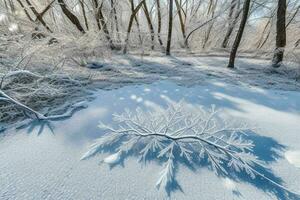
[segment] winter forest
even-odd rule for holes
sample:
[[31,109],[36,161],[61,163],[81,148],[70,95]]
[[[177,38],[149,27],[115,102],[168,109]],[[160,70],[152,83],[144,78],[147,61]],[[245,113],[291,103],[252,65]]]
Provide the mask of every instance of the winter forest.
[[101,199],[105,200],[176,199],[198,200],[225,199],[300,200],[300,0],[0,0],[0,200],[17,199]]

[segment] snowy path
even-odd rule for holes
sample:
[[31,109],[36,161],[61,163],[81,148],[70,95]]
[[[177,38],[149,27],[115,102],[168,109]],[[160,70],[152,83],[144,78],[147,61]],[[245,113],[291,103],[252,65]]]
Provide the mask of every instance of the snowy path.
[[54,134],[46,126],[42,134],[38,135],[39,126],[32,126],[17,132],[13,131],[7,132],[0,139],[0,199],[137,199],[201,199],[205,200],[218,199],[286,199],[283,193],[274,194],[275,189],[270,185],[264,186],[264,182],[250,181],[246,179],[233,180],[229,178],[218,177],[206,167],[199,168],[192,171],[183,165],[179,166],[176,178],[182,190],[176,190],[169,195],[162,189],[158,190],[154,187],[161,169],[160,163],[152,162],[143,165],[134,158],[126,159],[123,166],[116,166],[111,169],[107,166],[98,163],[104,155],[96,156],[88,160],[80,161],[80,157],[88,150],[88,144],[103,134],[97,127],[99,120],[106,122],[111,122],[111,114],[115,112],[122,112],[125,108],[134,109],[138,106],[148,109],[166,105],[166,100],[178,101],[184,98],[188,103],[209,106],[214,103],[217,107],[224,109],[224,115],[228,117],[235,117],[259,127],[258,132],[260,140],[256,141],[257,151],[261,158],[268,162],[268,167],[272,169],[274,176],[289,188],[300,192],[300,134],[300,92],[295,92],[232,86],[221,82],[211,81],[206,84],[189,88],[179,86],[169,82],[158,82],[150,85],[130,86],[115,90],[107,91],[96,91],[97,97],[86,110],[79,111],[70,119],[58,122],[53,122]]

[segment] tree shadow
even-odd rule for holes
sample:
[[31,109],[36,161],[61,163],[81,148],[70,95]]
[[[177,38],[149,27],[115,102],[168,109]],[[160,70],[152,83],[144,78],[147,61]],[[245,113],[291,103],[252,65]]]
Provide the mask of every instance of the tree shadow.
[[40,136],[46,129],[50,130],[50,131],[54,136],[54,131],[55,127],[53,123],[51,121],[47,120],[42,120],[35,119],[31,120],[26,120],[22,122],[16,128],[17,132],[19,130],[27,129],[27,133],[30,134],[37,130],[37,136]]
[[[273,75],[266,74],[265,70],[269,68],[264,63],[252,63],[246,59],[239,59],[238,62],[239,68],[230,71],[226,69],[227,59],[218,57],[214,57],[207,59],[196,58],[192,57],[190,60],[174,56],[171,56],[161,62],[155,59],[142,59],[129,55],[125,57],[130,66],[130,71],[134,73],[139,73],[143,74],[143,78],[138,78],[124,85],[152,83],[158,80],[167,80],[179,86],[188,87],[194,87],[198,85],[204,85],[214,89],[206,94],[211,99],[218,101],[212,92],[218,91],[222,93],[225,93],[233,97],[236,97],[280,111],[284,111],[297,112],[294,106],[282,101],[282,96],[274,96],[274,91],[270,91],[266,90],[263,92],[256,90],[249,89],[249,87],[241,87],[241,94],[238,94],[237,91],[228,86],[240,85],[245,86],[254,86],[261,89],[292,90],[291,88],[297,88],[297,84],[285,77],[276,77]],[[221,99],[229,104],[230,103],[232,108],[239,110],[239,108],[227,99]],[[212,82],[219,82],[224,85],[216,85]],[[274,103],[274,101],[281,101],[281,103]],[[296,101],[295,105],[300,105]]]
[[[228,178],[235,181],[247,183],[266,193],[272,194],[281,200],[296,200],[300,198],[298,194],[294,193],[283,188],[284,182],[281,177],[277,176],[267,165],[276,161],[281,158],[286,147],[280,144],[275,140],[269,137],[262,136],[253,132],[248,132],[245,137],[245,139],[253,141],[254,145],[252,153],[267,164],[265,167],[255,164],[253,167],[256,171],[262,174],[262,176],[256,175],[256,177],[252,177],[244,171],[237,171],[229,167],[227,162],[224,159],[222,166],[225,170],[226,173],[220,170],[216,171],[212,169],[212,165],[208,162],[207,156],[199,160],[198,155],[194,154],[193,155],[192,161],[190,161],[180,155],[180,150],[175,148],[174,155],[174,174],[172,179],[164,188],[169,197],[173,192],[178,191],[184,192],[183,186],[175,179],[178,171],[178,167],[185,167],[194,172],[202,168],[207,168],[215,172],[218,177],[223,178]],[[125,160],[130,157],[138,158],[141,164],[146,165],[151,162],[155,162],[162,166],[166,162],[166,158],[159,158],[159,152],[155,151],[148,153],[145,157],[141,158],[141,148],[138,146],[120,155],[121,157],[118,161],[112,164],[109,164],[111,170],[118,165],[125,167]],[[122,139],[111,145],[105,146],[96,152],[98,153],[106,153],[113,154],[117,151],[124,140]],[[244,195],[237,189],[232,190],[233,195],[240,197]]]
[[14,128],[18,131],[21,130],[27,129],[27,133],[30,134],[36,130],[37,130],[37,135],[40,136],[46,129],[50,130],[50,131],[53,135],[55,127],[54,122],[57,122],[66,120],[71,118],[75,113],[79,111],[87,108],[87,105],[83,104],[82,105],[78,104],[78,106],[73,107],[74,105],[64,108],[62,112],[64,114],[56,115],[50,115],[50,113],[45,114],[45,117],[49,117],[49,119],[40,119],[36,117],[36,116],[29,113],[24,112],[24,116],[26,116],[26,118],[12,126],[6,127],[1,127],[0,125],[0,133],[6,131],[7,129]]

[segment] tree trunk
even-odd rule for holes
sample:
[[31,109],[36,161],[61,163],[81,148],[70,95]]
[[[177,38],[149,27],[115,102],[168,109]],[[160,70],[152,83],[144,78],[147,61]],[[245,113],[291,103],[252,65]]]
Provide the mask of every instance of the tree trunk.
[[[237,23],[241,12],[239,4],[240,4],[240,0],[232,0],[230,9],[229,14],[228,20],[229,20],[228,26],[224,39],[222,43],[222,48],[227,48],[231,35]],[[235,15],[233,18],[233,14],[234,8],[236,11]]]
[[154,36],[155,34],[153,26],[151,19],[151,16],[150,16],[146,2],[147,1],[144,1],[143,6],[143,8],[147,21],[151,36],[151,50],[154,50]]
[[21,1],[22,0],[17,0],[17,2],[18,2],[25,13],[28,19],[32,22],[34,22],[34,21],[28,12],[25,6],[24,5]]
[[[26,2],[30,8],[32,12],[33,12],[36,17],[36,21],[38,20],[48,31],[52,33],[52,31],[48,26],[44,20],[41,14],[39,13],[38,12],[35,8],[31,3],[29,0],[26,0]],[[47,6],[45,10],[50,8],[52,3],[54,2],[50,3],[48,6],[50,7],[47,9],[47,8]],[[44,11],[43,13],[45,13]]]
[[82,8],[82,13],[84,18],[86,29],[89,30],[89,27],[87,18],[86,14],[85,7],[83,0],[80,0],[81,10]]
[[72,23],[76,26],[78,30],[84,34],[85,32],[85,31],[81,25],[79,20],[78,19],[67,7],[64,1],[65,0],[58,0],[58,2],[63,12]]
[[157,36],[158,34],[158,40],[160,45],[163,46],[163,43],[161,37],[161,26],[162,24],[161,19],[160,0],[156,0],[157,9],[157,13],[158,27],[158,31]]
[[168,33],[167,40],[166,55],[170,55],[171,42],[172,38],[173,21],[173,0],[169,0],[169,18]]
[[284,49],[286,45],[286,9],[287,5],[286,4],[286,0],[278,0],[277,18],[276,29],[277,30],[276,37],[276,47],[273,58],[272,62],[272,66],[275,68],[277,68],[281,66],[281,62],[283,61],[284,51]]
[[113,12],[115,24],[116,29],[116,33],[118,42],[121,42],[120,32],[119,28],[118,19],[117,13],[114,0],[110,0],[111,8]]
[[103,29],[103,31],[107,40],[108,40],[110,47],[112,50],[116,48],[115,47],[111,38],[109,31],[107,27],[107,24],[106,24],[104,16],[102,12],[102,4],[98,9],[98,14],[97,12],[98,18],[100,21],[101,25]]
[[175,0],[176,5],[179,18],[180,26],[183,38],[184,47],[187,47],[185,42],[186,38],[185,22],[183,18],[182,11],[181,1],[179,4],[178,0]]
[[[202,47],[204,50],[206,46],[208,41],[209,41],[210,36],[214,23],[214,21],[212,21],[212,22],[209,26],[205,34],[204,40],[203,43]],[[214,1],[211,1],[211,3],[209,7],[209,12],[207,13],[208,17],[211,13],[211,19],[214,19],[215,12],[217,5],[218,1],[217,0],[214,4]]]
[[294,46],[295,44],[295,48],[297,48],[298,47],[300,43],[300,39],[299,39],[295,42]]
[[250,0],[245,0],[243,8],[243,14],[239,29],[233,45],[230,56],[229,63],[227,67],[230,68],[234,68],[236,55],[237,51],[243,35],[244,30],[247,20],[249,12],[250,4]]
[[98,30],[100,31],[102,29],[99,18],[99,10],[98,12],[99,7],[98,0],[93,0],[94,10],[95,19],[97,24]]
[[143,0],[138,4],[136,8],[134,8],[134,4],[133,0],[129,1],[131,2],[131,8],[132,12],[130,17],[129,24],[127,30],[127,35],[125,41],[125,45],[123,50],[123,54],[126,54],[127,53],[127,49],[129,41],[131,31],[134,19],[135,20],[136,20],[138,26],[139,26],[136,16],[137,13],[142,6],[144,1],[146,0]]

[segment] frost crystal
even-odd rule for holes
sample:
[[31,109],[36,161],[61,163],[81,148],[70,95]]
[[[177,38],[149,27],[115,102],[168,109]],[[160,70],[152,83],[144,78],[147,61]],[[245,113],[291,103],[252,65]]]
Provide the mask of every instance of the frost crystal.
[[134,113],[127,110],[120,115],[114,114],[114,127],[100,123],[99,127],[107,131],[107,133],[99,139],[95,141],[91,148],[81,159],[89,158],[97,153],[107,150],[114,153],[103,160],[104,163],[111,164],[116,164],[123,158],[130,155],[139,156],[141,161],[152,159],[156,159],[163,162],[163,168],[158,179],[156,184],[157,188],[166,188],[172,184],[175,180],[175,174],[176,164],[180,159],[192,167],[195,162],[207,162],[213,171],[217,173],[227,174],[229,169],[238,172],[244,171],[253,178],[259,173],[253,167],[262,164],[255,155],[251,153],[254,145],[252,141],[246,140],[244,136],[249,129],[245,125],[229,123],[220,116],[221,112],[213,106],[208,110],[199,106],[191,105],[182,101],[178,103],[170,103],[166,109],[161,109],[153,111],[144,111],[138,107]]

